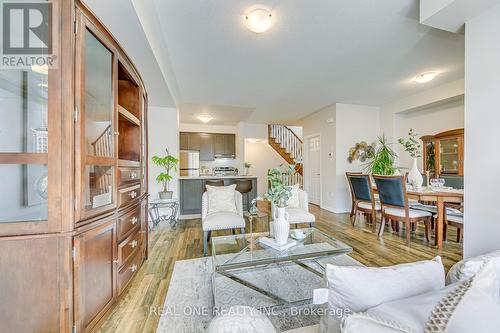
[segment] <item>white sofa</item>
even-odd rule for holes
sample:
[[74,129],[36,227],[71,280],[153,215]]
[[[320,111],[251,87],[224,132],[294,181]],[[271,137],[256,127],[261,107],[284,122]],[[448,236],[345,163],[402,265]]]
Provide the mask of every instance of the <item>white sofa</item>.
[[[409,269],[412,277],[424,270],[422,278],[428,280],[419,286],[422,292],[427,287],[428,291],[414,294],[399,285],[404,279],[395,285],[396,290],[374,292],[386,298],[395,297],[370,308],[362,309],[365,305],[357,304],[353,308],[358,307],[354,314],[346,317],[341,321],[330,316],[323,317],[320,324],[286,331],[286,333],[314,333],[365,332],[376,333],[421,332],[425,331],[440,332],[497,332],[500,323],[500,250],[460,261],[451,268],[446,277],[446,286],[444,286],[444,271],[428,265],[424,262],[388,267],[388,271],[380,276],[380,282],[389,279],[393,280],[390,275],[402,268],[394,277],[398,280],[398,275]],[[208,333],[214,333],[211,329],[225,327],[224,323],[236,322],[229,318],[214,318],[214,327],[209,326]],[[343,275],[347,282],[352,281],[352,274],[356,269],[347,267],[348,274],[344,274],[341,269],[330,276],[341,279]],[[377,268],[360,268],[360,275],[365,274],[362,278],[378,275]],[[357,295],[362,295],[361,303],[376,302],[372,294],[367,294],[365,289]],[[333,296],[334,302],[340,302],[342,297],[349,296],[349,285],[346,290],[341,291],[339,296]],[[371,279],[370,284],[383,288],[388,286]],[[437,285],[432,281],[438,276],[441,281]],[[242,329],[237,332],[255,332],[251,329]],[[259,330],[259,332],[275,332],[275,330]],[[396,297],[405,293],[409,296],[401,298]],[[413,280],[406,286],[411,289]],[[357,293],[355,285],[351,291]],[[333,295],[329,294],[329,303]],[[416,266],[423,263],[425,266]],[[230,329],[223,332],[232,332]],[[446,326],[451,329],[446,331]]]
[[[304,190],[298,188],[298,201],[299,207],[288,207],[284,210],[288,213],[288,220],[290,224],[307,223],[311,226],[315,221],[315,216],[309,212],[309,208],[308,195]],[[271,210],[271,216],[274,217],[274,213],[276,209],[275,205],[272,203]]]

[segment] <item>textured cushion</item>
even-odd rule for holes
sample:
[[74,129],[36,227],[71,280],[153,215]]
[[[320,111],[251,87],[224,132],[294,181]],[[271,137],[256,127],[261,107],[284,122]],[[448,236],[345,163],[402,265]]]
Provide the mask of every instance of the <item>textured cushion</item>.
[[228,212],[237,213],[236,205],[235,200],[235,192],[236,184],[228,186],[214,186],[206,185],[208,198],[208,215],[216,212]]
[[445,296],[433,311],[431,316],[427,324],[425,332],[469,333],[470,332],[498,332],[500,328],[500,301],[497,296],[499,293],[498,277],[494,263],[490,261],[484,265],[474,277],[461,283],[454,291]]
[[287,208],[300,208],[299,193],[299,184],[295,184],[297,185],[289,186],[289,187],[291,190],[291,196],[287,202]]
[[315,222],[315,216],[312,214],[306,211],[299,208],[286,208],[286,212],[290,215],[288,220],[290,224],[299,223],[311,223]]
[[399,323],[394,321],[390,321],[383,318],[379,318],[367,314],[362,313],[358,314],[354,314],[343,319],[341,331],[343,333],[415,333]]
[[243,217],[235,213],[227,212],[218,212],[207,215],[205,219],[202,220],[202,227],[204,231],[219,230],[237,228],[245,228],[245,221]]
[[[422,210],[430,212],[434,214],[438,213],[437,212],[437,206],[431,205],[426,205],[419,203],[415,203],[417,204],[409,204],[410,208],[418,210]],[[449,214],[456,214],[460,215],[461,213],[461,211],[457,209],[449,207],[446,208],[446,213]]]
[[[433,215],[429,212],[421,210],[417,210],[411,209],[410,208],[409,213],[410,218],[420,218],[429,217]],[[386,208],[385,211],[386,214],[395,216],[399,217],[403,217],[407,216],[404,214],[406,214],[404,209],[394,208]]]
[[224,309],[219,316],[215,317],[210,323],[207,329],[207,333],[238,333],[242,332],[247,333],[276,333],[277,331],[268,318],[257,309],[246,306],[236,306],[228,309]]
[[[372,207],[371,203],[365,202],[359,202],[358,205],[359,208],[368,209],[372,209]],[[379,202],[375,202],[375,210],[379,211],[381,209],[380,204]]]
[[415,296],[404,298],[381,304],[375,307],[368,309],[365,313],[368,315],[378,318],[383,318],[391,322],[398,322],[409,331],[414,332],[423,332],[427,322],[433,310],[442,298],[452,291],[456,289],[457,283],[446,287],[439,290],[435,290]]
[[497,273],[499,277],[499,284],[500,282],[500,250],[498,250],[482,255],[465,259],[455,264],[448,272],[446,278],[446,282],[449,284],[458,282],[466,280],[478,273],[483,266],[487,261],[491,261],[496,269]]
[[370,308],[386,302],[416,295],[434,290],[438,290],[444,287],[445,274],[440,256],[431,260],[380,268],[326,265],[326,275],[329,291],[329,309],[336,313],[365,311]]

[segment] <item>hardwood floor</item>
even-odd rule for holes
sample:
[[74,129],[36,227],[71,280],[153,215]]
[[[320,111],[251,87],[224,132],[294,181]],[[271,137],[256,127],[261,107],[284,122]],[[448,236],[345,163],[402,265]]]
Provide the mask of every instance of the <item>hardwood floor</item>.
[[[168,289],[169,283],[175,262],[179,260],[201,257],[203,249],[201,223],[199,219],[181,220],[174,230],[166,224],[160,224],[150,235],[150,245],[149,258],[143,265],[129,288],[98,332],[155,332],[160,317],[154,310],[163,305]],[[316,216],[316,227],[334,237],[352,246],[353,250],[350,256],[368,266],[383,266],[410,262],[432,258],[437,255],[442,256],[443,262],[447,270],[456,262],[462,259],[462,245],[455,242],[456,237],[454,228],[448,228],[448,241],[444,243],[442,251],[430,246],[424,241],[423,228],[420,224],[416,232],[412,237],[411,247],[405,246],[404,227],[400,231],[400,235],[391,233],[387,227],[383,237],[379,239],[372,231],[371,226],[365,224],[362,218],[359,218],[354,229],[351,225],[348,214],[334,214],[311,205],[310,211]],[[266,231],[267,227],[263,224],[254,224],[254,231]],[[218,232],[214,236],[228,234],[228,232]]]

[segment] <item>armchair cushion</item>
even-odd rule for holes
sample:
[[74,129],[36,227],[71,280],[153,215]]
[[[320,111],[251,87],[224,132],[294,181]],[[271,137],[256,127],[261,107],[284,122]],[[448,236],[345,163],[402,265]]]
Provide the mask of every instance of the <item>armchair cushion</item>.
[[289,217],[288,220],[290,224],[301,223],[311,223],[315,222],[315,216],[307,211],[304,210],[300,208],[287,208],[284,210],[288,213]]
[[228,212],[237,213],[237,210],[235,202],[235,192],[236,185],[234,184],[229,186],[214,186],[206,185],[207,190],[208,202],[208,214],[219,212]]
[[300,208],[301,204],[300,205],[299,192],[299,184],[289,186],[290,190],[291,188],[291,196],[288,201],[287,203],[287,207],[292,208]]
[[207,215],[205,219],[202,220],[202,225],[203,231],[222,230],[228,229],[243,228],[245,227],[245,221],[243,217],[237,214],[230,212],[218,212],[212,213]]
[[[426,211],[420,210],[409,209],[409,217],[412,218],[423,218],[432,216],[432,213]],[[385,215],[386,214],[391,215],[399,217],[405,217],[406,215],[405,211],[402,207],[401,209],[397,208],[388,208],[384,210]]]

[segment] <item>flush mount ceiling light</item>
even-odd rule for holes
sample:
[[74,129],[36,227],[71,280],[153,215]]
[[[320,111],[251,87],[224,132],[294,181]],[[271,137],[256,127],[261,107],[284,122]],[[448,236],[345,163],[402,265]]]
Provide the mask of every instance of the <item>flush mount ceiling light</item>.
[[261,8],[257,8],[248,12],[244,17],[244,21],[247,28],[251,31],[255,33],[262,33],[268,30],[272,23],[272,14],[268,10]]
[[434,79],[438,74],[437,72],[426,72],[416,76],[414,79],[415,82],[420,83],[426,83]]
[[201,122],[206,123],[210,122],[213,118],[212,116],[208,115],[201,115],[197,117]]
[[250,143],[253,144],[259,142],[260,140],[256,138],[246,138],[245,140]]

